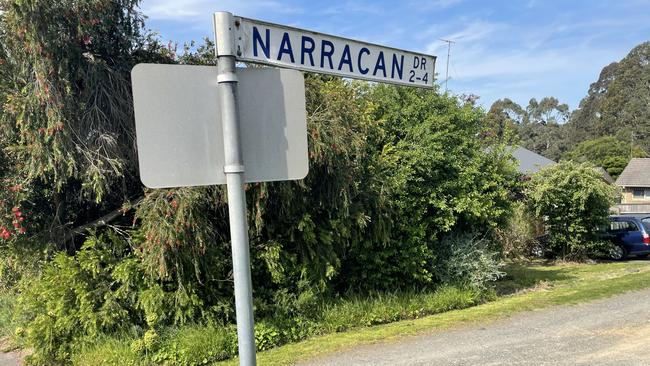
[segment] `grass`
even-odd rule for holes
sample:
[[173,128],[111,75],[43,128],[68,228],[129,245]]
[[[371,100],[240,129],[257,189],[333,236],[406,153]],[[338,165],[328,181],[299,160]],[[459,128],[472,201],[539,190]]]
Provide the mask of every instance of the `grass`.
[[15,300],[15,295],[8,292],[0,291],[0,339],[11,334],[13,331],[13,308]]
[[484,301],[484,296],[481,292],[449,286],[444,286],[433,292],[402,292],[377,294],[370,296],[354,296],[325,304],[317,311],[319,315],[317,321],[320,334],[340,332],[359,327],[364,327],[395,322],[401,320],[418,318],[424,316],[441,313],[454,309],[468,308]]
[[143,361],[140,355],[131,349],[131,339],[127,337],[118,338],[106,337],[97,340],[96,345],[87,351],[78,353],[73,356],[72,363],[74,365],[94,366],[109,365],[134,366],[143,366],[148,364]]
[[[650,287],[650,262],[633,260],[618,263],[580,264],[569,263],[553,265],[537,263],[523,264],[510,264],[507,269],[508,276],[497,284],[497,292],[501,295],[497,300],[481,305],[461,310],[454,310],[418,319],[401,321],[368,328],[358,328],[347,332],[330,334],[309,339],[298,343],[290,344],[267,351],[258,353],[258,363],[262,365],[289,365],[301,360],[309,359],[358,345],[395,341],[402,337],[419,334],[436,332],[453,327],[467,325],[479,322],[487,322],[510,316],[520,312],[545,308],[557,305],[570,305],[608,297],[630,291]],[[237,365],[236,359],[215,364],[218,365]]]
[[[270,319],[258,320],[255,331],[258,349],[270,349],[282,344],[296,341],[320,334],[325,334],[345,331],[349,329],[393,322],[405,319],[411,319],[456,309],[467,308],[485,301],[485,295],[479,291],[446,286],[432,292],[402,292],[377,294],[370,296],[354,296],[321,304],[314,312],[315,318],[286,320]],[[158,364],[193,365],[209,364],[236,356],[236,335],[234,327],[217,327],[202,325],[190,325],[179,328],[168,328],[161,331],[154,346],[148,348],[132,335],[123,335],[99,340],[74,355],[73,365],[138,365],[142,366]]]

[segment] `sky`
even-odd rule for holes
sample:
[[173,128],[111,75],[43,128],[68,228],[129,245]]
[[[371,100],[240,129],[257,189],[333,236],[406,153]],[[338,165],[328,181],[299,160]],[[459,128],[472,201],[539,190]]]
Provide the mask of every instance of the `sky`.
[[146,26],[159,34],[162,41],[180,44],[213,36],[211,13],[218,11],[228,11],[237,15],[412,51],[422,52],[438,56],[436,64],[437,79],[444,90],[448,45],[439,39],[452,40],[448,85],[449,91],[455,94],[474,94],[480,96],[479,103],[487,109],[495,100],[509,98],[525,107],[531,98],[556,97],[574,109],[588,92],[589,85],[598,79],[600,70],[609,63],[620,60],[635,46],[650,39],[650,0],[443,0],[402,0],[398,1],[378,0],[338,1],[304,0],[142,0],[141,10],[148,17]]

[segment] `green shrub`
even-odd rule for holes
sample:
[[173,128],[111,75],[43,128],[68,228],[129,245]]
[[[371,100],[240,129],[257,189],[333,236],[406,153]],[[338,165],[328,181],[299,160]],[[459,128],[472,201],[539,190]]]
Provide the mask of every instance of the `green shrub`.
[[20,317],[25,320],[26,338],[27,345],[34,348],[33,362],[37,363],[60,362],[69,360],[74,348],[82,345],[88,340],[98,337],[106,332],[117,331],[131,324],[128,302],[118,298],[112,290],[115,285],[111,273],[127,250],[126,243],[114,234],[110,234],[97,237],[90,237],[74,258],[63,253],[57,254],[51,262],[46,265],[40,278],[23,280],[17,306]]
[[545,168],[533,175],[527,194],[529,207],[534,214],[545,222],[548,232],[548,242],[549,248],[555,255],[563,258],[580,259],[592,254],[601,252],[606,244],[599,237],[599,231],[606,223],[610,208],[616,201],[616,188],[605,181],[600,173],[592,166],[587,163],[578,164],[570,161],[566,161]]
[[513,213],[508,222],[504,227],[500,227],[495,230],[497,239],[501,245],[503,255],[508,258],[515,259],[527,258],[540,255],[540,245],[536,238],[538,233],[537,230],[540,220],[531,212],[527,208],[525,202],[518,202],[513,205]]
[[440,282],[448,284],[453,283],[472,288],[484,290],[488,288],[489,284],[504,276],[505,272],[501,271],[503,264],[499,257],[499,252],[492,248],[493,243],[485,237],[474,233],[454,233],[445,237],[438,246],[439,258],[435,271],[436,276]]

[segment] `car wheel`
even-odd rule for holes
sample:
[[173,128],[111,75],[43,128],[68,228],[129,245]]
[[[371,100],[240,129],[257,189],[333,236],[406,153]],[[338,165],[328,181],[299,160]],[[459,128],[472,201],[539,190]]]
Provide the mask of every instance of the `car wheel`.
[[627,250],[623,247],[618,245],[614,245],[610,248],[609,252],[610,256],[613,260],[620,260],[624,259],[627,255]]

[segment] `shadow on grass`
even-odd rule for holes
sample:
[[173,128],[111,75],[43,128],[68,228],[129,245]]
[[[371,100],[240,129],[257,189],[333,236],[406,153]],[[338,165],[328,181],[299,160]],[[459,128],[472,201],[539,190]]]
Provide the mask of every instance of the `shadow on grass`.
[[498,281],[495,289],[498,295],[502,296],[512,294],[524,290],[536,287],[542,284],[547,284],[555,282],[568,280],[576,278],[569,268],[555,268],[544,266],[540,263],[509,263],[504,269],[507,275]]

